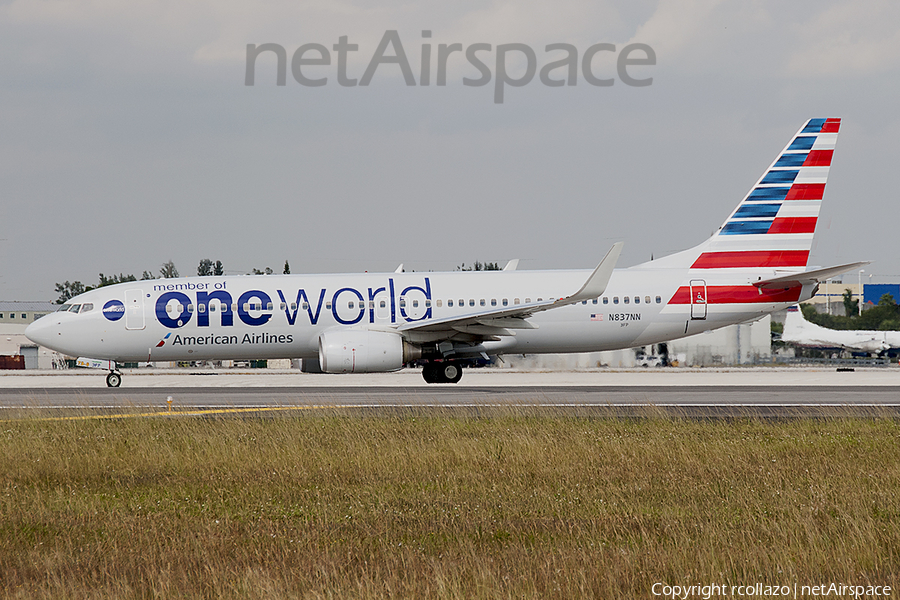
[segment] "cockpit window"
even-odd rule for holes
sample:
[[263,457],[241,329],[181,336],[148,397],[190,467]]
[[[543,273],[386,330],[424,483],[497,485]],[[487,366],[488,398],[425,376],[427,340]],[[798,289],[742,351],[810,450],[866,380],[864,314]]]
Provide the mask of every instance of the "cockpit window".
[[82,305],[78,304],[75,304],[70,306],[69,312],[78,313],[80,310]]
[[67,304],[63,304],[58,308],[57,312],[67,312],[71,307],[71,305]]
[[90,311],[94,308],[92,303],[87,303],[83,305],[82,306],[80,313],[85,313]]

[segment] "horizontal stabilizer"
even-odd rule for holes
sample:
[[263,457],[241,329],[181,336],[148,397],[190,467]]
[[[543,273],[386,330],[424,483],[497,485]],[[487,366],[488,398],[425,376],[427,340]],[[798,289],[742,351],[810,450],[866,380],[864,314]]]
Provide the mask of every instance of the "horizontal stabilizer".
[[754,282],[753,285],[761,289],[790,287],[798,285],[813,284],[820,283],[834,276],[854,270],[858,269],[871,263],[871,261],[863,261],[848,264],[791,274],[779,277]]

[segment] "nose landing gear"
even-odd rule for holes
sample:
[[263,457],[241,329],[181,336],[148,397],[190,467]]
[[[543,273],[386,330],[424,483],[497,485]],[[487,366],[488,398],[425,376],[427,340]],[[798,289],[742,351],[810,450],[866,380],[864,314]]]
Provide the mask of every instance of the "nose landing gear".
[[120,373],[114,371],[110,371],[106,378],[106,382],[107,386],[113,388],[117,388],[120,386],[122,377]]
[[462,376],[462,368],[459,363],[452,361],[444,362],[428,362],[423,368],[422,372],[424,380],[428,383],[456,383],[460,381]]

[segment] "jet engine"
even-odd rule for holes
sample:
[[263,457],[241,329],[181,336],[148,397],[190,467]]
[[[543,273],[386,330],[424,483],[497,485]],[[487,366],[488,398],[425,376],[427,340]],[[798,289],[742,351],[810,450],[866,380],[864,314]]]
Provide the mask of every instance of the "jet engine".
[[333,329],[319,335],[319,363],[324,373],[363,373],[396,371],[402,368],[404,364],[421,358],[421,348],[412,345],[405,341],[400,334],[382,331]]

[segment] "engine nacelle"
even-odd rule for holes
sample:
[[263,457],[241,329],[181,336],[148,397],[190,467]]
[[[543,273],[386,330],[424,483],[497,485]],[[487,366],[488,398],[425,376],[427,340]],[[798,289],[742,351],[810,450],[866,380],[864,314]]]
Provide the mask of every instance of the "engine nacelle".
[[326,373],[364,373],[397,371],[406,363],[421,358],[421,349],[404,341],[400,334],[388,332],[363,330],[342,330],[336,329],[322,333],[319,337],[319,363],[322,371]]

